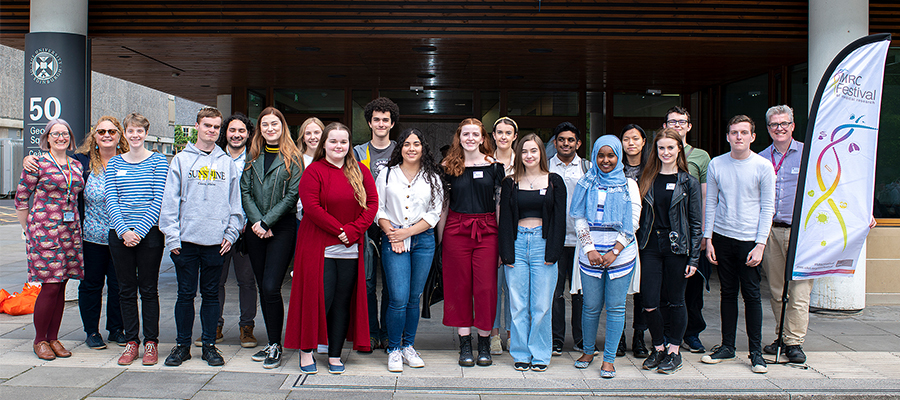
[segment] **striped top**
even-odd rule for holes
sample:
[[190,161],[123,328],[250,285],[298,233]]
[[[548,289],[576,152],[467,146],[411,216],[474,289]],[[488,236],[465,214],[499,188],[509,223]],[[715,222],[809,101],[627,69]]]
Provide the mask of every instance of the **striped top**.
[[158,225],[159,216],[168,169],[168,165],[165,156],[154,152],[151,156],[139,163],[134,164],[126,162],[121,155],[114,156],[108,163],[106,171],[104,191],[109,218],[110,228],[115,230],[119,238],[131,229],[141,238],[145,237],[151,228]]
[[[611,279],[615,279],[629,274],[636,265],[637,247],[634,240],[629,240],[614,228],[601,226],[600,223],[590,223],[587,219],[579,218],[575,221],[576,236],[579,240],[582,250],[579,254],[579,267],[586,274],[600,279],[606,271]],[[613,249],[617,241],[625,246],[611,266],[605,270],[597,266],[591,266],[587,253],[592,250],[598,251],[601,255]],[[632,180],[628,178],[628,191],[632,206],[633,226],[638,228],[641,208],[641,202],[634,199],[640,199],[637,184]],[[601,221],[607,192],[601,188],[598,193],[598,200],[596,221]]]

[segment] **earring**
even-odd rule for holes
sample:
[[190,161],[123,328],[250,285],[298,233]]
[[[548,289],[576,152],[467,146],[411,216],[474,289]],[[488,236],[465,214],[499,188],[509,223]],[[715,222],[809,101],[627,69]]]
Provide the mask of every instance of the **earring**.
[[99,146],[97,145],[95,145],[95,149],[99,149]]
[[117,144],[117,147],[115,148],[120,149],[120,145]]

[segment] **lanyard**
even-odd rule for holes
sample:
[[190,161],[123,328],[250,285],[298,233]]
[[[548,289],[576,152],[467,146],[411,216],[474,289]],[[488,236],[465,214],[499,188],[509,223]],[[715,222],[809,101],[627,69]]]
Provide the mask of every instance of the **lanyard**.
[[790,149],[790,144],[792,144],[792,137],[787,150],[783,155],[782,155],[780,160],[776,166],[774,155],[775,149],[775,147],[773,143],[772,149],[770,153],[770,158],[774,168],[775,172],[776,176],[777,175],[782,165],[782,164],[786,157]]
[[69,172],[69,175],[66,175],[64,170],[62,169],[60,165],[55,159],[52,154],[49,152],[47,153],[53,162],[57,167],[60,171],[64,178],[66,182],[66,195],[67,205],[70,201],[71,183],[73,172],[71,167],[71,163],[69,162],[67,156],[67,168]]

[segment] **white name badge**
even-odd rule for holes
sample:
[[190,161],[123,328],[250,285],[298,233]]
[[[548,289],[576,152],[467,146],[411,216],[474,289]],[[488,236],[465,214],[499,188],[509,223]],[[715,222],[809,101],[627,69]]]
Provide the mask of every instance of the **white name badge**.
[[64,212],[63,215],[63,222],[74,222],[75,220],[75,213],[73,212]]
[[539,195],[543,196],[544,195],[546,194],[546,190],[548,189],[544,188],[539,190]]
[[671,191],[673,191],[675,188],[676,183],[667,183],[666,186],[666,190]]
[[795,167],[791,169],[791,174],[799,174],[800,170],[800,168],[799,167]]
[[483,171],[473,171],[473,178],[475,179],[479,179],[483,178]]
[[125,170],[118,170],[116,176],[123,177],[121,176],[126,176],[127,171]]

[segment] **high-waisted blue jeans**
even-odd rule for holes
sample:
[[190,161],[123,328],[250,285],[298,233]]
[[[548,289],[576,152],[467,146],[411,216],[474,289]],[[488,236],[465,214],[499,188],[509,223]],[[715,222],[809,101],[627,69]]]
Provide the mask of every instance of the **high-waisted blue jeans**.
[[515,362],[520,362],[547,365],[550,361],[552,349],[552,315],[551,310],[558,272],[555,264],[548,265],[544,263],[546,241],[542,237],[542,227],[529,228],[519,227],[515,243],[515,261],[512,267],[504,266],[509,292],[509,299],[511,315],[511,338],[510,353]]
[[403,348],[414,345],[419,318],[419,311],[420,300],[431,267],[435,249],[434,229],[429,229],[410,238],[410,248],[399,254],[392,250],[390,241],[386,237],[382,238],[382,262],[385,274],[385,282],[391,295],[388,300],[388,308],[385,321],[388,337],[388,351]]

